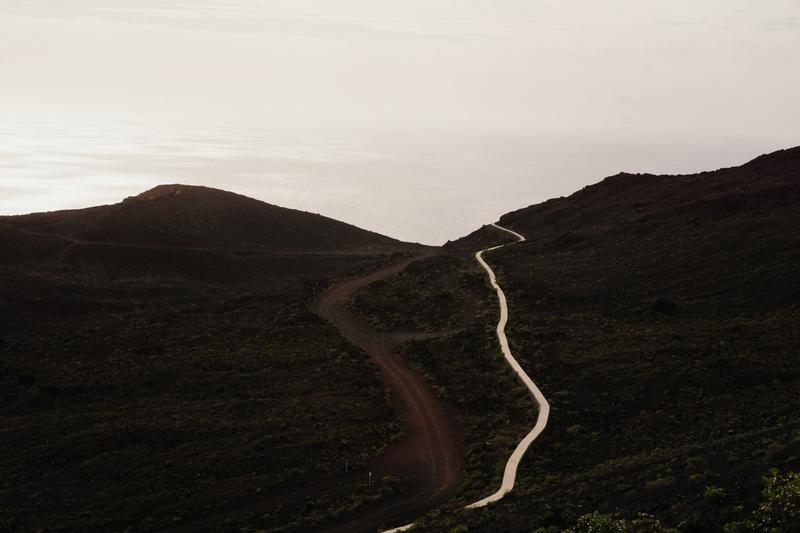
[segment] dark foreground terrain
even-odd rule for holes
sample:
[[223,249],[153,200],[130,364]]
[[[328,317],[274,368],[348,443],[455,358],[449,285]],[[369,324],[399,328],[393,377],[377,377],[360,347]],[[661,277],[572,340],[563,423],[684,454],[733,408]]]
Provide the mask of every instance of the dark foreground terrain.
[[[765,155],[740,167],[687,176],[615,175],[576,193],[504,215],[499,222],[529,239],[486,254],[508,298],[511,318],[507,330],[514,354],[551,402],[550,423],[523,460],[513,493],[480,511],[461,508],[497,489],[507,457],[537,419],[532,401],[502,359],[495,337],[497,303],[473,252],[509,239],[490,225],[437,251],[403,243],[313,214],[287,210],[221,191],[187,186],[163,186],[114,206],[0,219],[0,530],[107,531],[366,531],[397,523],[441,503],[418,522],[418,531],[455,532],[799,531],[800,522],[800,420],[800,148]],[[448,455],[434,455],[426,468],[405,453],[431,446],[409,422],[426,419],[404,410],[381,362],[419,372],[412,391],[426,384],[435,420],[445,421]],[[410,470],[432,472],[426,486]]]
[[389,404],[382,382],[362,351],[345,341],[335,329],[311,311],[311,304],[334,280],[370,271],[420,249],[322,217],[279,208],[233,194],[198,187],[165,186],[113,206],[0,219],[0,530],[5,531],[230,530],[246,527],[276,531],[305,529],[352,515],[363,505],[403,491],[403,479],[379,479],[368,487],[367,463],[400,434],[400,425]]
[[[470,321],[480,294],[493,297],[472,255],[475,250],[507,240],[507,236],[490,226],[446,246],[451,256],[434,258],[361,293],[355,304],[385,328],[404,327],[409,316],[437,327],[455,329],[449,337],[409,344],[405,354],[423,368],[446,402],[460,406],[468,445],[468,461],[461,493],[452,504],[426,516],[420,531],[558,531],[579,525],[578,531],[652,531],[664,526],[686,531],[759,530],[768,530],[768,520],[748,522],[762,498],[763,477],[800,468],[800,148],[761,157],[741,167],[687,176],[616,175],[570,196],[504,215],[499,223],[527,235],[528,241],[486,254],[508,296],[511,320],[507,332],[516,356],[547,396],[552,409],[548,428],[523,461],[514,492],[486,510],[459,511],[459,506],[499,482],[504,458],[533,423],[532,403],[504,372],[487,371],[486,349],[499,361],[499,349],[491,343],[497,310],[482,308],[480,321]],[[776,479],[788,501],[767,503],[766,508],[796,516],[800,505],[800,481]],[[610,516],[633,519],[642,512],[657,517],[624,524]],[[779,522],[774,531],[797,530],[797,522]]]

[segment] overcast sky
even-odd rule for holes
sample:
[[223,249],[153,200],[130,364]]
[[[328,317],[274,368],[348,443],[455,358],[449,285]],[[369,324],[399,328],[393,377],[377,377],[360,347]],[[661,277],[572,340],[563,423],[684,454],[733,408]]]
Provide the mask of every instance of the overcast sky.
[[[159,182],[194,182],[234,189],[276,203],[283,201],[405,238],[432,242],[454,237],[511,209],[570,192],[618,170],[666,172],[701,170],[740,163],[763,152],[800,144],[800,0],[697,0],[580,2],[565,0],[400,0],[157,1],[151,0],[0,0],[0,156],[0,212],[13,213],[114,201]],[[441,212],[434,221],[420,220],[419,204]]]

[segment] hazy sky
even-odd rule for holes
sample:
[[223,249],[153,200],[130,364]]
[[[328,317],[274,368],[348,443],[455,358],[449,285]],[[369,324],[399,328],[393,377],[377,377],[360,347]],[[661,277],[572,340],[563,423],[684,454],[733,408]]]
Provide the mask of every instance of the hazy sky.
[[398,237],[434,243],[457,237],[509,210],[573,191],[619,170],[664,172],[693,171],[737,164],[766,151],[800,144],[800,0],[697,0],[578,2],[566,0],[249,1],[0,0],[0,214],[108,203],[163,182],[197,183],[232,189],[276,204],[316,211]]

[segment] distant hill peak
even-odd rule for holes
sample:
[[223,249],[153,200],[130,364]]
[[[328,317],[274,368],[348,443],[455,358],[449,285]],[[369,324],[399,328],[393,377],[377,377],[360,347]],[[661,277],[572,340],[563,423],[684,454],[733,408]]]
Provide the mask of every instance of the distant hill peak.
[[180,184],[166,184],[157,186],[138,195],[129,197],[117,204],[78,210],[33,214],[13,218],[13,224],[20,227],[35,228],[40,232],[55,234],[86,241],[148,245],[210,247],[251,246],[286,251],[295,250],[314,251],[396,249],[409,247],[406,243],[317,214],[277,206],[239,194],[209,187]]
[[602,189],[607,193],[616,193],[642,185],[649,180],[657,177],[656,175],[644,173],[638,173],[620,172],[620,173],[604,178],[601,182],[587,186],[583,190]]
[[135,196],[126,198],[125,201],[132,200],[156,200],[167,197],[179,195],[182,191],[195,186],[191,186],[180,184],[162,184],[164,185],[159,185]]
[[141,193],[137,195],[126,198],[123,202],[151,201],[177,197],[183,194],[184,198],[188,196],[195,199],[206,198],[220,198],[237,199],[247,202],[254,202],[265,203],[255,199],[225,190],[203,186],[182,184],[161,184]]

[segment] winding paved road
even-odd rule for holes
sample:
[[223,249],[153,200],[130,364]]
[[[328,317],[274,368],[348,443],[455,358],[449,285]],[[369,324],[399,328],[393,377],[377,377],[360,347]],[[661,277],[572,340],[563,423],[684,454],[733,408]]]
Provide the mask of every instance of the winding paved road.
[[[530,392],[539,410],[537,420],[534,427],[519,443],[506,463],[504,474],[500,488],[494,493],[465,507],[476,508],[483,507],[502,498],[513,489],[515,482],[518,466],[522,458],[532,443],[545,429],[549,415],[549,404],[540,390],[523,369],[512,355],[505,332],[505,327],[508,321],[508,309],[505,295],[497,282],[495,274],[483,257],[484,253],[501,248],[514,243],[507,243],[479,251],[475,254],[475,258],[488,274],[491,285],[495,288],[498,297],[500,308],[500,316],[496,329],[498,340],[505,358],[508,363]],[[525,237],[514,231],[496,224],[490,224],[496,228],[517,237],[517,242],[525,241]],[[414,523],[385,531],[382,533],[398,533],[412,528]]]
[[[497,282],[493,271],[483,258],[484,253],[507,246],[507,243],[482,250],[475,254],[476,259],[488,274],[491,285],[495,288],[500,306],[500,317],[496,329],[498,339],[505,359],[523,383],[527,387],[539,409],[537,420],[534,427],[519,443],[507,462],[500,488],[494,493],[482,499],[467,506],[469,508],[476,508],[484,506],[500,499],[513,489],[519,463],[531,444],[545,429],[549,416],[549,404],[540,390],[515,359],[511,352],[505,332],[505,327],[508,321],[508,309],[505,295]],[[496,224],[492,224],[492,226],[516,236],[519,242],[525,241],[525,236]]]

